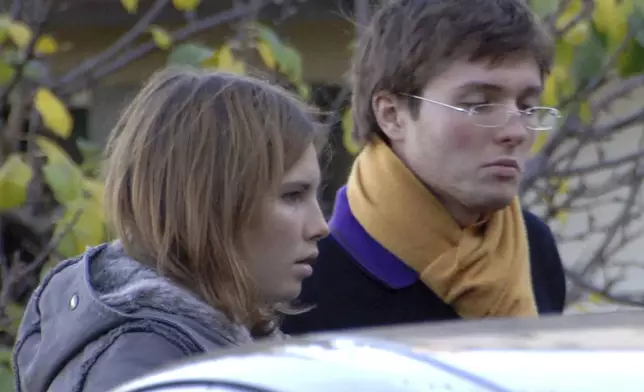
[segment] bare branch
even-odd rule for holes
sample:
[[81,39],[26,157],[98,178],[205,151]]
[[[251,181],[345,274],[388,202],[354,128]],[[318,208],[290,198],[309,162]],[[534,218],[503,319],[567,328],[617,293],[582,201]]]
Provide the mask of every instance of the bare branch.
[[566,269],[566,277],[574,284],[591,293],[596,293],[617,304],[639,307],[644,307],[644,297],[633,297],[624,295],[614,294],[605,288],[597,286],[587,281],[584,275]]
[[569,168],[565,170],[555,170],[549,173],[550,176],[563,178],[590,174],[597,171],[611,169],[627,163],[631,163],[640,160],[644,154],[644,150],[638,150],[634,152],[617,158],[608,160],[600,159],[595,163],[577,167]]
[[[136,47],[125,51],[119,56],[112,61],[96,67],[88,73],[88,78],[82,84],[76,83],[71,83],[60,86],[58,92],[63,95],[70,94],[80,90],[120,69],[135,60],[153,51],[158,49],[154,41],[150,40]],[[221,25],[246,16],[257,11],[257,7],[263,7],[271,3],[271,0],[261,0],[259,4],[251,3],[224,11],[197,21],[172,33],[172,41],[176,43],[183,41],[192,36]]]
[[56,236],[52,237],[48,244],[34,260],[25,266],[17,259],[12,262],[11,266],[2,276],[2,290],[0,293],[0,309],[4,309],[11,301],[11,293],[14,285],[37,271],[45,264],[49,256],[55,249],[63,238],[71,231],[81,217],[83,210],[79,209],[70,221]]
[[6,104],[9,94],[21,80],[23,75],[24,69],[27,63],[34,58],[34,51],[36,43],[53,8],[54,2],[57,0],[48,0],[41,10],[40,17],[32,28],[32,35],[30,41],[22,52],[20,64],[17,66],[12,78],[7,85],[0,90],[0,107],[2,107]]
[[85,60],[77,67],[71,70],[57,80],[51,87],[55,89],[73,82],[78,78],[86,75],[99,65],[105,63],[118,53],[131,44],[138,38],[147,31],[148,27],[153,23],[166,6],[170,4],[171,0],[156,0],[147,12],[139,19],[135,25],[109,47],[102,52]]
[[636,75],[619,82],[616,87],[611,88],[608,92],[596,99],[592,106],[594,112],[598,112],[606,109],[609,105],[613,104],[617,100],[623,98],[644,85],[644,75]]

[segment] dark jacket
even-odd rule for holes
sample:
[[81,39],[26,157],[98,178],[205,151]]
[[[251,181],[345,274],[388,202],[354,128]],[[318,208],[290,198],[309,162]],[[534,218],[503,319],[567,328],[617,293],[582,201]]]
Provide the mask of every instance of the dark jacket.
[[[330,223],[331,235],[319,243],[320,253],[313,276],[305,280],[299,300],[304,304],[316,306],[313,310],[297,315],[286,317],[281,330],[288,334],[294,334],[351,328],[389,325],[407,323],[459,319],[458,314],[419,279],[419,275],[378,243],[367,233],[352,215],[343,188],[338,194]],[[565,279],[562,263],[552,234],[548,226],[533,214],[524,210],[524,217],[529,243],[532,283],[539,314],[562,313],[565,301]]]
[[119,242],[90,249],[81,257],[61,263],[44,279],[29,301],[14,349],[14,366],[18,392],[69,392],[90,391],[105,392],[116,386],[184,357],[223,347],[241,344],[252,340],[247,329],[233,324],[221,313],[213,309],[188,292],[176,286],[126,255]]

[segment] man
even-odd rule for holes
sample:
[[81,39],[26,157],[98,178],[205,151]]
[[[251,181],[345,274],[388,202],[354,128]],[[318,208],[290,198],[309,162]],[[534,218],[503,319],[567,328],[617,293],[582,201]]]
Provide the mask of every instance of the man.
[[292,334],[317,331],[438,320],[496,317],[536,317],[540,314],[563,312],[566,285],[560,257],[550,229],[534,215],[521,209],[517,196],[517,188],[536,134],[552,129],[560,115],[556,109],[539,107],[540,94],[553,57],[553,43],[522,0],[393,0],[378,11],[358,44],[352,67],[353,101],[355,136],[366,145],[356,159],[346,186],[339,190],[330,225],[332,235],[320,243],[320,254],[313,277],[306,280],[299,300],[305,305],[314,305],[311,311],[286,318],[282,331]]

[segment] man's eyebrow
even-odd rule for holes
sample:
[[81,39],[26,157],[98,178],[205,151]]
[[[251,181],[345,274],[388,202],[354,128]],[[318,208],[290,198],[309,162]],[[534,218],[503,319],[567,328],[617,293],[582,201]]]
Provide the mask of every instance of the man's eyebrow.
[[[460,93],[476,92],[478,91],[482,92],[495,93],[501,93],[506,90],[502,85],[486,82],[482,82],[475,81],[471,82],[467,82],[456,89]],[[543,89],[541,85],[530,85],[525,88],[521,94],[522,97],[537,96],[541,94]]]
[[543,86],[539,85],[532,85],[534,86],[530,86],[526,87],[520,96],[521,98],[532,97],[539,97],[543,92]]
[[463,93],[478,91],[487,92],[491,92],[498,93],[503,91],[505,89],[501,86],[496,84],[485,82],[479,82],[473,81],[475,82],[468,82],[458,87],[457,90],[458,92]]

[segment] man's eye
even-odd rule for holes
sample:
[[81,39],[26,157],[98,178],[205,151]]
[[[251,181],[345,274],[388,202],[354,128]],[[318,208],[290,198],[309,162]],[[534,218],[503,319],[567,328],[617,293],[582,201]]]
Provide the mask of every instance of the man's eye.
[[489,104],[489,102],[485,101],[480,101],[476,102],[464,102],[459,105],[460,106],[465,108],[469,108],[481,105]]
[[537,104],[531,104],[523,103],[518,105],[519,110],[523,110],[523,111],[534,108],[535,107],[539,105]]

